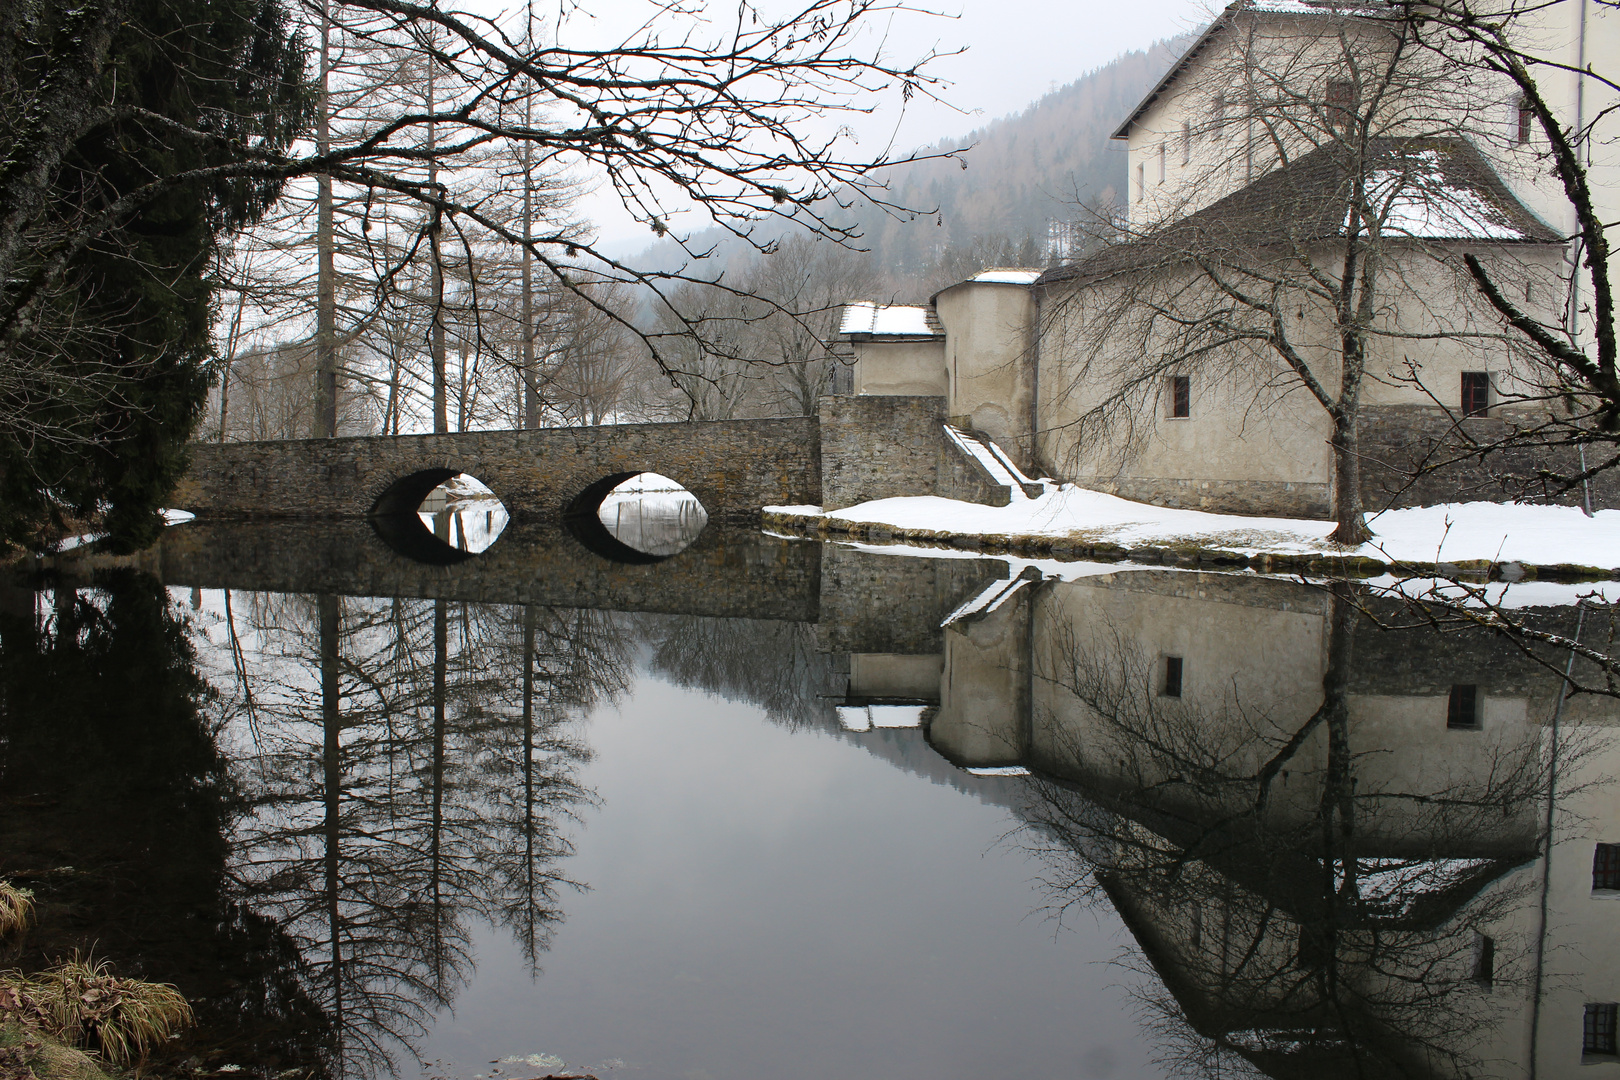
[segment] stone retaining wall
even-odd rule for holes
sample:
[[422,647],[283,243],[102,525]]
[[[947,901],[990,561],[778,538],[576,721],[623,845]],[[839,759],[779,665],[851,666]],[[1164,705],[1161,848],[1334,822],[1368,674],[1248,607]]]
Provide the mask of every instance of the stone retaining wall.
[[1084,487],[1151,505],[1223,513],[1327,520],[1330,515],[1329,486],[1325,484],[1139,477],[1114,477],[1110,478],[1088,478],[1079,482]]
[[[1583,495],[1579,488],[1558,496],[1538,474],[1543,469],[1570,475],[1581,471],[1578,451],[1573,448],[1528,448],[1499,451],[1454,462],[1468,452],[1468,438],[1486,445],[1537,423],[1533,413],[1494,408],[1491,416],[1457,420],[1435,406],[1363,406],[1360,433],[1363,462],[1362,495],[1368,510],[1455,502],[1515,500],[1580,505]],[[1593,509],[1620,508],[1620,470],[1611,470],[1592,480]],[[1589,464],[1598,464],[1614,450],[1594,447],[1588,456]]]
[[946,399],[942,396],[823,396],[820,407],[822,506],[831,511],[878,499],[934,494],[988,505],[1005,505],[1011,500],[1007,488],[988,483],[945,435]]

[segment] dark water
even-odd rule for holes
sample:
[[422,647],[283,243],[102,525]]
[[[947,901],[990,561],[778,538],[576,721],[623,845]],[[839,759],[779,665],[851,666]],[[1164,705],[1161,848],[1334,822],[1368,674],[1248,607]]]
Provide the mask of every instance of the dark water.
[[[1568,653],[1463,626],[1437,631],[1386,593],[1240,576],[890,556],[709,528],[667,558],[637,516],[638,559],[577,531],[509,524],[485,553],[423,563],[368,525],[180,526],[141,570],[7,584],[0,594],[0,876],[36,891],[39,926],[0,950],[0,964],[32,967],[89,947],[131,973],[176,983],[199,1005],[199,1029],[152,1064],[164,1075],[715,1078],[1489,1077],[1620,1075],[1603,1027],[1620,995],[1620,894],[1601,873],[1607,842],[1620,842],[1612,697],[1561,694]],[[1605,613],[1548,606],[1519,609],[1537,630],[1607,647]],[[1541,586],[1514,595],[1543,606],[1579,594]]]

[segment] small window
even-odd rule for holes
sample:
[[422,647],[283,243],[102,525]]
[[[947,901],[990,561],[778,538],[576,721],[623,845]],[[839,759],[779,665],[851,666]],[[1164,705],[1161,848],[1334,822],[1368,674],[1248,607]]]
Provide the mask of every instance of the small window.
[[1185,167],[1190,165],[1192,137],[1190,122],[1184,121],[1182,127],[1181,154],[1181,165]]
[[1223,131],[1228,119],[1229,105],[1229,98],[1225,93],[1221,93],[1216,96],[1214,103],[1214,113],[1217,129]]
[[1448,704],[1447,727],[1451,729],[1475,730],[1479,728],[1478,711],[1478,687],[1474,684],[1455,684],[1451,687]]
[[1167,176],[1167,149],[1165,144],[1161,143],[1158,148],[1158,183],[1161,184],[1165,183]]
[[1353,118],[1353,112],[1356,107],[1356,87],[1353,80],[1343,79],[1330,79],[1327,84],[1326,103],[1327,118],[1330,126],[1337,128],[1348,126]]
[[1482,988],[1490,989],[1494,982],[1494,958],[1495,946],[1494,939],[1485,935],[1476,935],[1472,980]]
[[1488,372],[1462,372],[1461,377],[1461,412],[1464,417],[1483,417],[1488,415],[1490,390],[1490,380]]
[[1521,145],[1529,142],[1531,137],[1534,114],[1528,97],[1522,95],[1517,101],[1516,126],[1516,141]]
[[1145,163],[1139,162],[1137,168],[1137,174],[1138,202],[1144,201],[1145,195]]
[[1190,418],[1190,375],[1174,375],[1169,377],[1167,389],[1169,406],[1167,414],[1168,418]]
[[1164,660],[1164,666],[1162,690],[1162,696],[1177,698],[1182,697],[1183,679],[1183,657],[1167,656]]
[[1620,844],[1599,842],[1595,847],[1593,867],[1593,891],[1620,891]]
[[1620,1006],[1615,1003],[1588,1003],[1585,1007],[1583,1042],[1583,1054],[1590,1055],[1617,1056],[1616,1027]]

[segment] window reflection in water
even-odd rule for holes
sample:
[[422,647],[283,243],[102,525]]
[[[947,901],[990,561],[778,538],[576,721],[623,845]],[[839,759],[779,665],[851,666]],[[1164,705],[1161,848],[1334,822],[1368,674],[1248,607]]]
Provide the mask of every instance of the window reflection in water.
[[656,473],[644,472],[625,481],[608,494],[600,506],[598,516],[610,533],[620,542],[645,554],[664,557],[676,554],[691,544],[706,527],[708,516],[700,501],[690,492],[673,480]]
[[497,540],[508,524],[509,515],[505,506],[486,485],[469,475],[461,474],[433,489],[424,499],[418,510],[418,516],[433,535],[454,549],[474,554],[484,552]]

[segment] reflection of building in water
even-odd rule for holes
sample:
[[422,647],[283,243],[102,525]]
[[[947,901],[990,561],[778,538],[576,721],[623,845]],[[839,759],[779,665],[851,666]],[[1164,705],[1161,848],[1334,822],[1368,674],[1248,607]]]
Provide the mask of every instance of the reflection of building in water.
[[[1605,1025],[1620,994],[1620,949],[1612,926],[1620,899],[1602,891],[1603,840],[1620,840],[1620,817],[1612,791],[1596,784],[1620,765],[1613,735],[1620,713],[1613,699],[1579,695],[1559,705],[1564,656],[1529,656],[1509,640],[1477,632],[1436,634],[1397,605],[1357,594],[1253,578],[1145,571],[1065,582],[995,581],[946,619],[933,688],[918,657],[852,656],[851,699],[937,702],[926,731],[933,747],[960,767],[1033,771],[1035,799],[1025,812],[1070,874],[1068,902],[1106,897],[1125,918],[1168,991],[1165,1038],[1214,1069],[1223,1057],[1241,1056],[1271,1075],[1566,1076],[1582,1063],[1620,1074]],[[1578,614],[1570,607],[1537,615],[1539,628],[1572,635]],[[1541,857],[1549,797],[1557,798],[1551,862]],[[1360,613],[1361,605],[1408,629],[1380,630]]]

